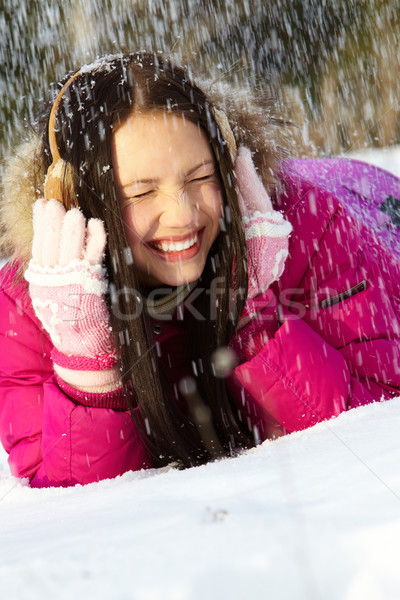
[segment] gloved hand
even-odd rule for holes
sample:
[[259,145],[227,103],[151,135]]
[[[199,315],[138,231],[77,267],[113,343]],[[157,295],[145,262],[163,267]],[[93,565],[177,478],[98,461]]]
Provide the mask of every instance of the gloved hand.
[[78,209],[74,208],[66,212],[62,204],[55,200],[38,200],[33,207],[33,222],[34,234],[32,248],[32,258],[25,273],[34,310],[54,344],[52,355],[55,371],[72,386],[93,391],[93,380],[99,390],[114,389],[119,386],[119,372],[116,366],[117,358],[104,295],[107,290],[107,283],[102,262],[106,241],[106,235],[102,221],[91,218],[86,225],[84,216]]
[[240,146],[235,164],[235,170],[239,192],[239,200],[246,237],[248,268],[248,294],[246,303],[238,324],[239,335],[234,343],[237,351],[241,347],[241,353],[248,358],[259,350],[266,340],[274,335],[280,324],[278,318],[278,301],[268,287],[281,276],[288,253],[288,242],[292,227],[290,223],[284,219],[282,213],[274,210],[269,196],[255,169],[250,150]]
[[268,289],[271,284],[281,276],[288,253],[288,241],[292,228],[291,224],[283,218],[282,213],[274,210],[269,196],[263,184],[256,171],[249,149],[243,146],[239,148],[235,164],[235,170],[239,192],[239,200],[246,237],[248,257],[248,298],[253,298]]

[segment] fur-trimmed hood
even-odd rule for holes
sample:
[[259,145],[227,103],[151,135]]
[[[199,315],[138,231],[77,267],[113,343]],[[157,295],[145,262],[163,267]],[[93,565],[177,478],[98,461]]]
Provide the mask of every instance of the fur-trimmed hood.
[[43,187],[45,175],[43,167],[38,159],[41,142],[37,136],[33,136],[31,140],[19,146],[12,155],[6,161],[2,183],[1,194],[0,219],[0,255],[4,258],[15,259],[23,262],[22,266],[25,267],[30,259],[33,233],[32,218],[32,206],[36,199],[43,195]]
[[[46,173],[40,159],[41,149],[41,141],[38,136],[33,136],[29,141],[18,147],[6,161],[1,189],[0,222],[0,256],[4,258],[15,259],[21,263],[21,267],[25,268],[30,259],[33,233],[32,218],[32,206],[36,199],[43,196],[44,181]],[[247,88],[234,88],[226,83],[212,84],[200,81],[199,85],[207,94],[214,106],[226,113],[238,145],[246,145],[254,154],[254,161],[267,188],[271,191],[274,185],[277,162],[285,156],[283,148],[287,146],[288,129],[280,118],[273,114],[274,106],[272,102],[255,99]]]

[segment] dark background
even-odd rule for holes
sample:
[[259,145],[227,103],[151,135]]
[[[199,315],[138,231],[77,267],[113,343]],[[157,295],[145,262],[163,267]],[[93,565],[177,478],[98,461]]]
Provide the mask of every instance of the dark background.
[[204,72],[215,78],[231,79],[276,97],[284,114],[300,125],[304,143],[293,149],[295,153],[335,154],[369,146],[385,146],[400,143],[400,0],[329,1],[319,0],[163,0],[62,0],[35,1],[1,0],[0,8],[0,158],[27,133],[50,86],[66,73],[103,54],[138,49],[174,50],[178,60],[189,61],[195,73]]

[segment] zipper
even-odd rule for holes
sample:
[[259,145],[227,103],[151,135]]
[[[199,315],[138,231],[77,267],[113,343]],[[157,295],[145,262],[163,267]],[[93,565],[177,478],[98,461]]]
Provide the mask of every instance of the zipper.
[[320,308],[324,308],[332,306],[337,304],[367,289],[368,285],[366,280],[362,281],[355,286],[348,290],[335,296],[329,297],[325,299],[320,302]]

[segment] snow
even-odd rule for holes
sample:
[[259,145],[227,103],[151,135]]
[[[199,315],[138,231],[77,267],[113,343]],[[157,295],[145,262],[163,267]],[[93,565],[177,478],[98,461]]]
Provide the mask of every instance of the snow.
[[67,489],[31,489],[26,484],[9,476],[2,467],[0,525],[3,554],[0,565],[1,586],[6,599],[85,598],[163,600],[238,599],[249,598],[370,600],[399,598],[400,585],[400,480],[399,461],[400,398],[355,409],[307,430],[269,442],[241,456],[183,471],[169,469],[128,473],[116,479]]
[[378,149],[369,148],[362,150],[354,151],[346,154],[347,157],[365,161],[366,162],[377,165],[377,166],[393,173],[400,177],[400,145]]
[[[398,567],[400,556],[400,398],[352,410],[307,430],[268,442],[238,457],[182,471],[171,468],[128,473],[116,479],[67,489],[34,489],[9,474],[5,452],[0,452],[0,576],[2,595],[6,600],[67,599],[74,597],[121,600],[226,600],[266,598],[285,600],[394,600],[400,598],[400,573]],[[371,156],[357,156],[400,174],[400,150],[395,148],[383,156],[375,151]]]

